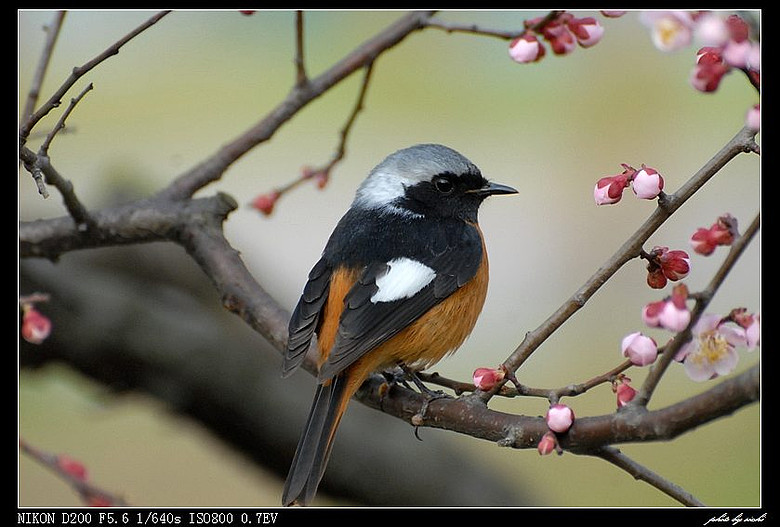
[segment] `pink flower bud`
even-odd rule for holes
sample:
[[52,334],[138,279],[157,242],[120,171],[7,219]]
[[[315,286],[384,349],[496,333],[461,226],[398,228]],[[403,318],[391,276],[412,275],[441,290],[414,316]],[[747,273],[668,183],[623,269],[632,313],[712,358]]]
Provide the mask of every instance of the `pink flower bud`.
[[721,48],[717,47],[705,47],[700,48],[697,52],[696,59],[696,64],[705,64],[722,63],[723,61],[721,54]]
[[649,269],[646,281],[647,281],[648,286],[654,289],[662,289],[667,285],[668,280],[663,271],[660,267],[654,267],[651,269]]
[[574,35],[578,44],[584,48],[591,47],[600,41],[604,33],[604,28],[592,17],[589,17],[580,19],[574,18],[567,22],[567,26]]
[[718,244],[712,237],[710,229],[704,228],[698,228],[690,238],[690,243],[694,251],[695,252],[706,256],[713,253]]
[[751,351],[757,347],[760,343],[760,315],[756,314],[753,315],[751,323],[745,328],[746,344],[748,351]]
[[252,201],[251,206],[253,207],[265,215],[270,215],[272,212],[276,202],[280,196],[279,191],[273,191],[268,193],[259,195]]
[[751,43],[751,49],[746,58],[746,66],[750,69],[759,72],[760,70],[760,65],[761,49],[760,44],[756,43]]
[[627,381],[623,381],[615,387],[615,391],[617,398],[617,404],[618,408],[622,407],[629,403],[635,397],[637,392],[634,388],[629,385]]
[[617,18],[622,16],[628,11],[622,10],[601,10],[600,13],[604,16],[610,18]]
[[560,433],[566,432],[571,426],[574,420],[574,413],[569,406],[561,404],[553,404],[548,410],[545,419],[550,430]]
[[610,176],[606,176],[598,180],[594,188],[594,199],[597,205],[612,204],[619,202],[622,197],[623,190],[629,185],[630,178],[635,171],[625,164],[626,170],[621,174]]
[[643,165],[641,169],[634,174],[632,183],[634,192],[640,199],[655,199],[661,192],[664,186],[664,181],[661,175],[654,169]]
[[87,471],[85,466],[80,462],[64,454],[57,457],[57,466],[64,472],[70,476],[78,480],[83,481],[87,480]]
[[543,435],[538,444],[537,449],[540,455],[547,455],[551,453],[556,450],[557,444],[557,439],[554,433],[548,431]]
[[50,335],[52,327],[51,321],[30,305],[25,305],[23,308],[23,315],[21,333],[23,338],[28,342],[35,344],[40,344]]
[[760,314],[749,314],[745,308],[732,309],[730,316],[740,327],[744,329],[744,344],[750,352],[760,344]]
[[706,256],[712,254],[717,246],[722,245],[730,245],[738,234],[737,221],[734,217],[727,213],[718,218],[716,222],[709,228],[698,228],[691,237],[690,243],[695,252]]
[[539,61],[545,54],[545,48],[533,34],[527,33],[512,40],[509,45],[509,54],[512,59],[519,63],[529,63]]
[[671,298],[667,301],[658,316],[658,321],[661,326],[670,331],[679,332],[685,329],[689,324],[691,317],[690,313],[687,308],[685,301],[686,297],[678,294],[673,293]]
[[689,81],[692,86],[699,91],[707,93],[716,91],[722,78],[729,70],[728,66],[723,63],[707,62],[701,62],[693,68]]
[[747,128],[753,131],[758,132],[760,129],[760,104],[756,104],[748,110],[745,120],[745,124]]
[[640,15],[640,21],[651,28],[651,39],[656,48],[662,51],[669,52],[681,49],[687,46],[691,43],[693,31],[693,20],[689,12],[678,10],[674,11],[643,11]]
[[747,40],[749,36],[749,26],[742,18],[735,14],[729,16],[726,20],[726,24],[728,28],[730,38],[735,41],[740,42]]
[[665,276],[672,281],[677,281],[687,276],[690,270],[690,259],[688,255],[685,251],[677,250],[666,250],[659,256],[658,261]]
[[706,13],[696,19],[695,35],[698,40],[706,46],[720,47],[728,41],[730,34],[728,26],[725,20],[720,16],[714,13]]
[[491,389],[498,383],[504,379],[505,373],[503,369],[478,368],[473,373],[473,382],[475,386],[481,390],[486,391]]
[[628,358],[634,365],[641,366],[645,366],[654,362],[657,357],[657,344],[652,338],[642,335],[639,331],[628,335],[622,339],[621,346],[622,355]]
[[722,56],[725,63],[733,67],[740,68],[746,68],[748,57],[751,54],[752,46],[749,40],[738,42],[731,40],[723,47]]
[[641,313],[641,318],[646,325],[650,327],[660,327],[659,317],[665,306],[666,302],[665,300],[660,300],[662,301],[653,302],[644,306]]
[[549,43],[553,52],[557,55],[565,55],[571,53],[576,47],[576,41],[573,35],[565,25],[556,22],[546,25],[542,30],[542,34]]

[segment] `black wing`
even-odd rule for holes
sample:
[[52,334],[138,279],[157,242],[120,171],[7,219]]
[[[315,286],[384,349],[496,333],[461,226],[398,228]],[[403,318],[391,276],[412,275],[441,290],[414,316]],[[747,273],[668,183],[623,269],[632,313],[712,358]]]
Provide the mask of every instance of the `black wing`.
[[358,281],[346,296],[338,333],[333,347],[319,374],[320,380],[327,379],[339,373],[366,353],[390,339],[437,304],[445,299],[475,276],[483,256],[481,239],[478,231],[475,227],[463,224],[465,228],[459,237],[449,240],[445,249],[423,255],[414,255],[417,260],[433,269],[437,275],[431,282],[411,297],[387,302],[372,302],[371,298],[377,290],[376,280],[388,272],[388,266],[385,262],[369,264]]
[[328,297],[331,275],[332,271],[324,259],[320,259],[311,270],[302,295],[292,314],[289,324],[289,334],[287,347],[282,366],[282,376],[286,377],[299,367],[305,357],[314,333],[318,327],[320,315],[323,307]]

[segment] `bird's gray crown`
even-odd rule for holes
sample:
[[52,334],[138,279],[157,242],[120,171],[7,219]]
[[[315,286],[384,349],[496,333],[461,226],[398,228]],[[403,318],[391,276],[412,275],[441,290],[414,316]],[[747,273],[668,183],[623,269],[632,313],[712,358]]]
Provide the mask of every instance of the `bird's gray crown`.
[[392,207],[393,202],[404,197],[406,188],[430,180],[437,175],[446,173],[457,175],[469,173],[479,174],[478,168],[464,156],[451,148],[438,144],[419,144],[392,153],[374,168],[358,188],[353,205],[360,208],[378,209]]

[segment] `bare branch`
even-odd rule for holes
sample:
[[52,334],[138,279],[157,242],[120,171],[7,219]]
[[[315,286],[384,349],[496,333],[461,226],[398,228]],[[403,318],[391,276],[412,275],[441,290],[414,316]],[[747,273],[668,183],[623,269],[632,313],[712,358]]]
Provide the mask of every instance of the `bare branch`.
[[127,502],[122,497],[106,491],[93,484],[88,482],[86,477],[80,477],[75,475],[64,466],[63,460],[62,456],[45,452],[32,446],[25,441],[20,439],[20,448],[21,452],[38,462],[53,472],[62,479],[76,491],[84,502],[91,505],[110,506],[127,506]]
[[283,186],[277,188],[273,191],[278,197],[299,186],[303,182],[313,179],[322,178],[324,182],[328,179],[333,169],[344,157],[346,153],[346,145],[347,139],[358,114],[363,110],[364,102],[372,72],[374,62],[370,62],[365,69],[366,70],[356,102],[345,124],[340,131],[340,139],[335,152],[330,161],[323,166],[315,168],[306,168],[302,176],[290,182]]
[[154,16],[115,43],[92,60],[79,67],[74,68],[71,74],[46,103],[33,114],[28,117],[23,123],[20,129],[20,144],[24,144],[32,129],[35,125],[53,109],[59,106],[62,98],[78,79],[102,62],[114,55],[118,54],[121,47],[141,33],[156,23],[163,17],[169,13],[169,11],[163,11]]
[[744,251],[758,231],[760,224],[760,215],[757,215],[746,231],[732,243],[730,251],[722,264],[705,289],[697,295],[696,305],[691,311],[691,319],[686,329],[676,335],[668,345],[665,353],[654,363],[637,396],[630,404],[646,406],[650,399],[661,378],[681,347],[691,339],[691,330],[705,310],[717,290],[721,285],[739,257]]
[[25,120],[31,116],[37,103],[41,87],[57,40],[66,12],[60,11],[55,14],[53,22],[45,28],[47,36],[38,66],[34,75],[22,115],[22,119]]
[[93,84],[91,83],[75,98],[71,99],[70,104],[57,123],[47,136],[39,149],[38,155],[48,157],[48,150],[50,145],[57,133],[65,127],[65,122],[70,114],[81,99],[85,96],[87,92],[93,89]]
[[287,97],[263,119],[238,137],[222,147],[214,154],[175,180],[160,194],[171,199],[183,199],[193,195],[197,190],[220,178],[226,169],[234,162],[253,148],[271,138],[280,127],[294,116],[301,109],[330,88],[346,78],[355,71],[371,63],[382,53],[396,45],[411,33],[420,29],[433,12],[413,12],[406,15],[377,35],[363,43],[325,72],[303,86],[295,86]]
[[303,11],[296,11],[296,51],[294,61],[296,68],[296,81],[295,85],[298,87],[303,87],[308,81],[305,68],[304,55],[304,32]]
[[461,24],[432,19],[426,21],[425,25],[428,27],[439,29],[449,33],[458,32],[499,38],[503,40],[510,40],[524,34],[529,31],[539,31],[546,25],[560,16],[565,11],[553,10],[533,24],[520,30],[501,30],[481,27],[475,24]]
[[[33,176],[37,183],[40,178],[39,191],[46,188],[41,185],[44,180],[58,189],[62,196],[66,208],[75,222],[75,227],[77,231],[85,234],[94,230],[95,226],[95,221],[84,205],[80,201],[75,194],[72,183],[66,179],[52,166],[48,157],[44,155],[37,155],[30,150],[25,145],[20,148],[20,157],[25,167]],[[48,191],[43,195],[45,199],[48,195]]]
[[705,504],[697,499],[693,495],[677,485],[669,481],[652,471],[638,463],[632,460],[618,449],[613,447],[604,446],[595,450],[591,455],[601,458],[624,470],[636,479],[644,481],[685,505],[690,506],[705,506]]
[[[503,363],[505,370],[515,372],[546,339],[587,302],[599,288],[626,263],[641,254],[642,246],[657,229],[688,199],[703,185],[731,160],[742,152],[752,152],[755,132],[744,127],[693,176],[675,193],[659,201],[659,205],[645,222],[596,272],[592,277],[554,313],[536,329],[528,333],[523,341]],[[500,388],[496,386],[494,390],[482,393],[483,400],[487,400]]]

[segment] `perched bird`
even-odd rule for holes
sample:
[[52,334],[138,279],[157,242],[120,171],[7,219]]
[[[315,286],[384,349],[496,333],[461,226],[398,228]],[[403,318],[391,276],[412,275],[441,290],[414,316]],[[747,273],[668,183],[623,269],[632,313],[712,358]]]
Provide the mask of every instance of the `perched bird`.
[[478,208],[487,196],[517,193],[512,187],[488,182],[473,163],[450,147],[434,144],[420,144],[392,153],[371,171],[358,189],[352,205],[332,232],[319,261],[314,265],[289,324],[289,340],[283,363],[283,376],[287,376],[302,363],[315,333],[317,337],[319,376],[315,397],[283,490],[283,505],[305,505],[312,500],[325,470],[339,422],[352,396],[371,373],[400,365],[412,373],[423,370],[457,349],[471,333],[485,300],[488,284],[488,261],[483,236],[478,224]]

